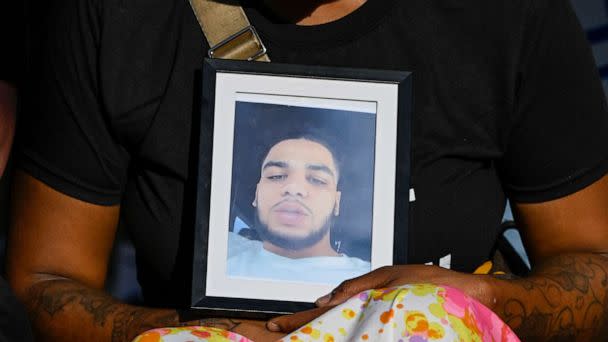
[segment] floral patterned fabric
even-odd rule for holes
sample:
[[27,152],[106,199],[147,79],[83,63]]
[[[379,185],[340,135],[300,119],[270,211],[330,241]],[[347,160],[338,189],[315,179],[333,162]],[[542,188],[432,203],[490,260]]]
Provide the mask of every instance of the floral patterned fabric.
[[[489,309],[460,291],[451,287],[422,284],[414,284],[394,288],[365,291],[333,309],[289,335],[285,336],[281,341],[389,341],[432,342],[455,341],[488,341],[515,342],[519,340],[509,327]],[[221,330],[201,327],[156,329],[139,336],[134,342],[236,341],[243,342],[251,341],[239,335]]]
[[194,327],[163,328],[151,330],[144,333],[135,338],[132,342],[227,342],[252,342],[251,340],[235,333],[221,329],[198,326],[192,326]]

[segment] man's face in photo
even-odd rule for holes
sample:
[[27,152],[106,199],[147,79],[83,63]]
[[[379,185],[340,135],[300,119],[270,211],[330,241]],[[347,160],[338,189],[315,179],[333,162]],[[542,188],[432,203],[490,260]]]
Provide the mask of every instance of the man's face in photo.
[[260,179],[256,189],[256,194],[253,204],[257,209],[258,218],[261,224],[259,228],[262,238],[280,247],[296,250],[312,246],[321,240],[329,231],[333,216],[338,216],[341,192],[336,189],[339,177],[337,167],[332,153],[322,144],[307,139],[290,139],[281,141],[271,148],[262,164]]

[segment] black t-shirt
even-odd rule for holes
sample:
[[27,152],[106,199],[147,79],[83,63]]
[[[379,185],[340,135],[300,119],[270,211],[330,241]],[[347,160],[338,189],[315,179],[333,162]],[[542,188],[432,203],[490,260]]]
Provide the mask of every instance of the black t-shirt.
[[[567,0],[369,0],[351,15],[330,24],[308,27],[277,23],[251,6],[246,11],[264,40],[274,62],[403,70],[414,72],[414,102],[411,182],[417,196],[410,209],[409,259],[413,264],[451,260],[452,269],[469,272],[490,256],[507,196],[517,202],[539,202],[561,197],[591,184],[608,171],[608,118],[605,101],[590,50]],[[30,120],[20,133],[21,168],[52,187],[78,199],[104,205],[121,203],[122,217],[136,247],[140,283],[149,304],[172,305],[188,286],[192,230],[194,138],[198,133],[200,65],[208,47],[187,1],[61,0],[49,10],[36,77],[40,86],[27,112]]]
[[24,66],[24,42],[26,29],[25,20],[25,8],[23,0],[5,0],[0,3],[0,45],[1,49],[0,58],[0,80],[7,81],[11,83],[18,83],[22,76],[21,73]]

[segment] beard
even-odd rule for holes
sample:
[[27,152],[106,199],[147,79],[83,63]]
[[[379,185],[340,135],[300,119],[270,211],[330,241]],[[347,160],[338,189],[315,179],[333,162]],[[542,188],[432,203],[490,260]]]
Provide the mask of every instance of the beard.
[[256,221],[256,231],[262,241],[267,241],[278,247],[285,249],[296,251],[311,247],[321,241],[330,230],[330,228],[333,222],[333,218],[331,213],[326,219],[323,225],[319,229],[312,231],[305,236],[293,236],[279,232],[270,230],[267,225],[260,221],[259,216],[256,211],[255,219]]

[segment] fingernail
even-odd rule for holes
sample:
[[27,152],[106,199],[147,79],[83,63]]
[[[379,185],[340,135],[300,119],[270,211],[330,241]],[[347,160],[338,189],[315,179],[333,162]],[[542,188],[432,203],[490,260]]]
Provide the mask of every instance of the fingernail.
[[326,304],[330,301],[331,297],[331,293],[319,298],[315,301],[315,303],[318,307],[320,305],[324,305]]
[[274,322],[270,321],[268,322],[267,323],[267,329],[273,332],[279,332],[280,330],[280,329],[279,325]]

